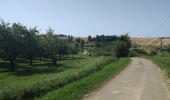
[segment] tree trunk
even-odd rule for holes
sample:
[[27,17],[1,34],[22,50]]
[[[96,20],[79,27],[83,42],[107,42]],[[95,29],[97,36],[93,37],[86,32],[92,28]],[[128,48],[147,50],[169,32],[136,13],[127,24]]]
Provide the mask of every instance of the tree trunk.
[[32,64],[32,57],[29,57],[30,63],[31,66]]
[[61,59],[61,54],[59,54],[59,59]]
[[56,67],[57,63],[57,58],[53,56],[52,59],[52,61]]
[[56,58],[53,58],[53,62],[55,66],[57,65]]
[[55,67],[57,64],[55,59],[54,62]]
[[15,68],[15,60],[14,59],[10,59],[10,66],[12,71],[13,71],[17,70]]
[[41,55],[39,60],[42,61],[42,58]]

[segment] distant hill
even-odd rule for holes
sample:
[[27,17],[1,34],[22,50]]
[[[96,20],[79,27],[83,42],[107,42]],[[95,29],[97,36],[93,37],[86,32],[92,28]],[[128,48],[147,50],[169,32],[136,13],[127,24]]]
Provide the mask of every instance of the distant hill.
[[[161,40],[157,38],[132,38],[130,39],[132,44],[141,45],[149,45],[156,46],[160,46],[161,42]],[[165,46],[170,45],[170,38],[168,39],[163,39],[163,45]],[[73,40],[77,39],[78,38],[79,38],[85,41],[86,43],[88,41],[88,37],[73,37]],[[68,37],[58,37],[61,39],[68,39]]]
[[[161,40],[157,38],[131,38],[131,40],[132,44],[141,45],[149,45],[156,46],[160,46],[161,42]],[[166,45],[170,45],[170,39],[163,39],[163,45],[165,46]]]
[[85,41],[86,43],[88,41],[88,37],[74,37],[73,41],[74,40],[78,38],[79,38]]

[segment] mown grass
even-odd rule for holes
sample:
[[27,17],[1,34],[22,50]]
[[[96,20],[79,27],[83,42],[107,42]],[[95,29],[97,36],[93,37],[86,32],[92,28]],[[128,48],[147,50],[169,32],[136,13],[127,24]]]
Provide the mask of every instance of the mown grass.
[[35,98],[38,100],[79,100],[87,93],[91,91],[97,87],[101,86],[103,82],[111,78],[117,74],[126,67],[130,60],[126,58],[122,59],[120,59],[117,61],[105,66],[104,67],[103,69],[95,73],[91,74],[88,76],[79,80],[69,84],[64,87],[57,90],[52,91],[43,96],[39,98]]
[[7,69],[8,65],[9,64],[5,61],[0,61],[0,100],[5,100],[22,99],[31,99],[35,97],[35,96],[39,96],[49,91],[60,88],[69,83],[79,79],[88,75],[100,69],[105,65],[109,64],[114,59],[110,57],[85,57],[81,58],[77,58],[75,59],[69,58],[59,61],[57,66],[53,66],[48,60],[41,61],[37,60],[34,60],[34,64],[31,66],[22,59],[17,60],[17,71],[13,72],[11,72]]

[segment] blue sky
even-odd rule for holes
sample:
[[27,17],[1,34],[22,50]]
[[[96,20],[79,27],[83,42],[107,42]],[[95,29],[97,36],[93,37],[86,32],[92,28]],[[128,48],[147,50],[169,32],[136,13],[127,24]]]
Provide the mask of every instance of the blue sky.
[[170,36],[170,16],[170,0],[0,0],[0,18],[8,22],[19,22],[29,27],[37,26],[41,33],[45,33],[49,26],[50,27],[54,28],[56,34],[71,34],[74,36],[86,36],[90,35],[94,36],[98,34],[112,35],[116,34],[117,35],[129,32],[131,37],[149,37]]

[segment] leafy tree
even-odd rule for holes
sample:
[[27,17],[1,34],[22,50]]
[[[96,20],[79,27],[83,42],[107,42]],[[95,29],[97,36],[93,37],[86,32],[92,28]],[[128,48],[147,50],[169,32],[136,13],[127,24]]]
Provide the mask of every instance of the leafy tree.
[[83,41],[85,40],[80,39],[80,48],[83,52],[85,42]]
[[128,34],[124,35],[121,35],[118,40],[116,40],[113,44],[113,50],[116,56],[119,57],[123,57],[128,55],[129,51],[129,49],[131,46],[130,38],[129,38]]
[[88,42],[91,42],[92,41],[92,37],[90,36],[88,36]]
[[39,57],[41,62],[42,57],[44,57],[48,54],[46,53],[47,49],[47,40],[46,35],[38,35],[37,41],[38,43],[37,47],[38,46],[37,54]]
[[114,35],[112,36],[106,35],[108,36],[103,35],[99,36],[98,34],[96,37],[92,39],[93,41],[100,42],[106,42],[115,41],[117,38],[118,37]]
[[167,50],[169,53],[170,51],[170,45],[168,45]]
[[57,40],[58,39],[54,38],[54,30],[51,28],[50,27],[47,31],[47,35],[46,33],[47,37],[47,42],[48,42],[47,46],[49,54],[51,59],[55,66],[57,63],[56,64],[57,60]]
[[68,46],[68,54],[73,55],[77,54],[79,51],[79,49],[75,42],[71,42],[73,43],[69,43]]
[[38,33],[39,33],[37,29],[36,28],[36,27],[32,28],[28,29],[30,30],[25,30],[24,40],[24,44],[23,44],[25,49],[24,52],[25,50],[24,54],[28,57],[30,64],[31,65],[32,65],[32,61],[33,57],[35,57],[38,51]]
[[68,46],[67,41],[63,40],[58,40],[58,41],[57,45],[59,58],[61,58],[63,56],[68,54]]
[[101,36],[97,35],[96,37],[91,40],[95,42],[95,46],[98,47],[106,46],[111,44],[112,42],[117,40],[118,37],[114,35],[113,36],[109,36],[108,34],[108,36],[102,35]]
[[68,39],[69,41],[73,41],[73,36],[72,35],[68,35]]
[[5,57],[9,60],[11,68],[11,70],[15,71],[13,70],[17,69],[15,67],[16,64],[15,64],[17,56],[21,53],[20,49],[18,48],[22,48],[22,42],[21,42],[23,39],[22,40],[24,32],[23,31],[23,26],[20,24],[18,24],[14,23],[11,28],[10,23],[5,23],[2,19],[0,26],[0,40],[1,38],[0,46],[5,54]]
[[78,43],[80,43],[80,38],[76,38],[75,41]]

